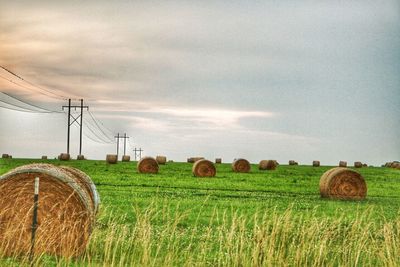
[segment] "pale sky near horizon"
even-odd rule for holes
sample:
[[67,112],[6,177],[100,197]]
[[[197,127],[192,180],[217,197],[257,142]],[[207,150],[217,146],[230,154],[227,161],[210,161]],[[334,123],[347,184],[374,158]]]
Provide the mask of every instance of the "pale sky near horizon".
[[[84,99],[97,119],[114,133],[126,133],[131,136],[129,150],[133,147],[142,147],[145,155],[164,155],[173,160],[184,161],[191,156],[203,156],[212,160],[221,156],[226,163],[240,157],[256,162],[262,159],[276,159],[284,164],[291,158],[307,165],[317,158],[323,164],[337,164],[338,160],[359,161],[377,165],[400,158],[400,3],[396,1],[95,1],[0,1],[0,64],[41,88],[63,95]],[[66,116],[62,114],[34,114],[8,110],[0,107],[0,153],[9,153],[16,157],[39,157],[44,154],[53,157],[66,150]],[[67,102],[46,96],[0,68],[0,91],[9,93],[28,102],[58,111]],[[89,158],[104,159],[106,154],[115,152],[115,144],[100,144],[91,140],[97,138],[85,127],[83,154]],[[79,142],[77,129],[72,128],[71,153],[76,158]],[[0,94],[0,100],[11,101],[7,96]],[[85,120],[91,121],[88,113],[84,113]],[[17,86],[10,80],[26,87]]]

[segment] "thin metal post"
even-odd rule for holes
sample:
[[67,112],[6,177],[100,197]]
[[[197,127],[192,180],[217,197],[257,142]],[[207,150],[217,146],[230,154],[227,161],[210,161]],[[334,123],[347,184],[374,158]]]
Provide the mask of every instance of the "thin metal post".
[[68,102],[68,128],[67,133],[68,131],[67,138],[67,152],[69,155],[70,147],[70,128],[71,124],[70,126],[71,110],[71,99],[69,99]]
[[36,232],[38,225],[38,217],[37,219],[38,214],[38,210],[39,192],[39,177],[36,177],[34,181],[34,201],[33,214],[31,238],[31,245],[29,257],[31,264],[34,256],[34,248],[35,244]]
[[79,155],[82,155],[82,137],[83,115],[83,99],[79,100],[81,101],[81,105],[80,107],[81,111],[80,118],[80,142]]
[[119,136],[119,132],[117,135],[117,157],[118,159],[119,151],[119,138],[120,140]]
[[127,137],[126,136],[126,132],[124,135],[124,155],[126,155],[126,141]]

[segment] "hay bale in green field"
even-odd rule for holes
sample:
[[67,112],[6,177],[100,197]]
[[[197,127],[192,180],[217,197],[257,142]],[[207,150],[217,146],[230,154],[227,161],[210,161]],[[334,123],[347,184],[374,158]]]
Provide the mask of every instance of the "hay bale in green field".
[[357,172],[347,168],[336,167],[329,170],[322,175],[320,179],[320,191],[321,197],[326,198],[336,199],[359,200],[365,199],[367,192],[367,186],[365,181],[363,177]]

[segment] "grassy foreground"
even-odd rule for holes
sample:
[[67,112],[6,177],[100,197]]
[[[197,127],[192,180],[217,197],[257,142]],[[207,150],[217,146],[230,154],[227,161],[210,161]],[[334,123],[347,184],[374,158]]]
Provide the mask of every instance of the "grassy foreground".
[[[106,266],[400,266],[400,171],[386,168],[363,168],[357,170],[365,177],[368,187],[367,200],[361,202],[324,200],[319,197],[319,177],[330,167],[290,166],[279,166],[276,171],[260,172],[254,164],[250,174],[236,174],[231,172],[229,164],[218,165],[216,178],[194,178],[191,173],[191,163],[170,163],[160,168],[160,173],[156,175],[136,174],[136,162],[108,165],[103,161],[71,161],[61,163],[81,169],[92,177],[103,200],[96,227],[85,255],[77,259],[64,259],[43,255],[36,258],[37,265]],[[34,162],[46,162],[59,165],[60,161],[23,160],[19,159],[5,160],[0,161],[0,175],[15,167]],[[28,263],[26,257],[15,259],[1,259],[0,264],[17,266]]]

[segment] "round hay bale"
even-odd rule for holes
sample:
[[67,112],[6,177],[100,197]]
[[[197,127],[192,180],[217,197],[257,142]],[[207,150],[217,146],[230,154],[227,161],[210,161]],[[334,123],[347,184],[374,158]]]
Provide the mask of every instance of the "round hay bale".
[[277,164],[276,160],[261,160],[259,163],[259,170],[275,170],[277,166]]
[[360,162],[354,162],[354,167],[357,168],[362,168],[363,166],[364,165]]
[[167,157],[165,156],[156,156],[156,160],[159,165],[165,165],[167,161]]
[[43,160],[47,160],[49,158],[46,156],[42,156],[41,159]]
[[130,156],[128,155],[123,155],[122,160],[124,162],[130,162]]
[[144,157],[139,161],[137,165],[137,169],[139,173],[147,173],[154,174],[158,173],[159,169],[159,166],[157,162],[154,158],[150,157]]
[[320,161],[314,160],[312,164],[313,167],[319,167],[320,165]]
[[216,158],[215,161],[216,164],[222,164],[222,159],[220,158]]
[[193,158],[187,158],[187,163],[194,163],[194,162]]
[[361,166],[365,167],[368,167],[368,164],[365,163]]
[[107,154],[106,157],[106,162],[109,164],[116,164],[118,161],[118,156],[115,154]]
[[0,250],[6,255],[14,256],[28,254],[31,246],[31,233],[33,210],[34,179],[38,176],[40,180],[39,187],[38,222],[35,245],[35,255],[44,253],[68,257],[78,256],[83,253],[87,245],[94,223],[99,201],[99,197],[92,181],[87,175],[76,169],[69,167],[59,167],[48,164],[31,164],[16,168],[0,177],[0,192],[1,196],[0,203],[1,210],[0,215]]
[[400,163],[394,162],[391,164],[391,168],[400,169]]
[[235,172],[243,173],[247,173],[250,172],[251,168],[251,166],[248,160],[240,158],[239,159],[235,159],[233,163],[232,164],[232,170]]
[[339,163],[339,167],[347,167],[347,162],[345,161],[340,161]]
[[69,161],[70,159],[70,154],[66,153],[61,153],[59,156],[59,160],[64,161]]
[[2,158],[4,159],[8,159],[9,157],[9,155],[7,154],[2,154]]
[[294,166],[299,164],[294,160],[289,160],[289,165]]
[[85,160],[85,159],[84,155],[78,155],[77,158],[77,160]]
[[365,198],[367,193],[367,186],[365,181],[363,177],[357,172],[347,168],[336,167],[329,170],[322,175],[320,181],[320,191],[321,197],[335,199],[361,200]]
[[216,174],[216,169],[214,165],[211,161],[204,159],[203,159],[195,162],[192,169],[193,175],[197,177],[214,177]]

